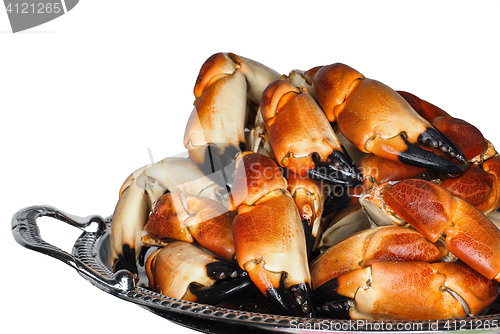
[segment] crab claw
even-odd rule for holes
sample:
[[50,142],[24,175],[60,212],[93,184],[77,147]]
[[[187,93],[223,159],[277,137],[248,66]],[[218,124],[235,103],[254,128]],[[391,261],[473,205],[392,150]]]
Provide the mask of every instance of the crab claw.
[[336,121],[339,128],[343,135],[361,151],[420,167],[442,171],[452,174],[461,173],[463,167],[449,160],[421,147],[422,146],[437,149],[447,153],[463,164],[466,160],[464,155],[457,146],[446,137],[430,123],[415,112],[407,101],[389,87],[378,81],[365,78],[361,73],[343,64],[338,63],[325,66],[318,70],[313,81],[313,86],[319,102],[330,122]]
[[153,203],[167,191],[185,193],[200,197],[207,197],[226,205],[227,192],[212,179],[208,177],[188,158],[170,157],[150,165],[145,166],[132,173],[125,181],[120,190],[119,199],[115,208],[111,225],[110,242],[110,252],[109,263],[115,272],[121,269],[126,269],[137,274],[136,262],[141,253],[142,245],[141,236],[143,228],[147,221]]
[[372,263],[369,267],[355,270],[332,280],[315,290],[314,295],[322,314],[332,317],[341,318],[383,320],[387,319],[410,320],[426,320],[460,318],[479,315],[492,304],[497,296],[497,284],[476,272],[461,262],[441,262],[437,263],[419,262],[397,262],[386,261]]
[[261,110],[264,121],[269,134],[269,140],[279,165],[288,168],[294,173],[304,177],[307,176],[313,179],[346,186],[355,186],[360,183],[359,172],[337,137],[324,113],[305,87],[299,88],[284,80],[279,80],[268,86],[262,95]]
[[208,198],[199,197],[182,193],[167,193],[154,202],[148,221],[144,228],[144,232],[146,232],[142,239],[144,244],[163,246],[166,242],[177,240],[192,243],[196,240],[200,245],[219,256],[229,260],[233,259],[234,255],[234,245],[232,232],[231,228],[235,215],[220,204],[215,201]]
[[189,151],[190,158],[203,170],[207,170],[208,174],[221,169],[230,164],[235,158],[238,152],[245,149],[245,124],[248,117],[248,105],[252,105],[255,109],[260,101],[261,93],[267,85],[279,78],[279,73],[255,61],[238,56],[232,53],[216,53],[207,59],[201,68],[194,89],[195,105],[186,127],[184,138],[184,145]]
[[287,182],[283,177],[279,168],[271,159],[260,154],[243,152],[238,158],[234,182],[231,194],[229,207],[231,211],[238,210],[238,214],[233,223],[233,233],[237,260],[241,268],[247,271],[253,282],[267,298],[272,303],[285,314],[299,316],[313,316],[314,312],[310,296],[310,276],[308,264],[306,241],[302,221],[294,201],[287,189]]
[[449,178],[443,181],[442,186],[446,188],[453,195],[464,199],[486,215],[489,215],[500,207],[500,183],[498,179],[500,175],[500,155],[486,161],[480,165],[473,164],[456,178]]
[[430,122],[450,140],[457,145],[469,162],[481,163],[497,154],[490,142],[486,140],[479,129],[464,120],[453,117],[440,108],[429,102],[421,99],[410,93],[402,91],[397,91],[411,106],[416,112]]
[[169,297],[202,303],[215,304],[242,291],[252,284],[246,272],[242,271],[235,262],[220,258],[209,254],[192,244],[181,241],[175,241],[156,251],[149,256],[145,266],[150,288],[157,292]]
[[394,226],[385,226],[366,230],[352,236],[329,248],[316,259],[311,265],[312,284],[314,289],[313,296],[318,312],[326,316],[359,319],[422,319],[453,318],[481,314],[497,297],[497,284],[474,271],[469,267],[459,262],[452,263],[447,262],[448,252],[442,243],[431,243],[420,233],[412,229]]
[[489,279],[494,279],[500,282],[500,231],[485,215],[463,199],[454,196],[443,186],[428,181],[417,179],[407,179],[394,184],[384,183],[372,189],[360,202],[373,221],[378,224],[393,224],[402,225],[407,223],[411,225],[429,240],[435,243],[438,239],[443,238],[449,251],[472,268]]

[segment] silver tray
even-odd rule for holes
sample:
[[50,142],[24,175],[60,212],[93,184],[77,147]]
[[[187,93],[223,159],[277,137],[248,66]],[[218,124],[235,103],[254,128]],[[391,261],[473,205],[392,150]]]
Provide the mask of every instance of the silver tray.
[[[22,209],[13,216],[12,223],[13,236],[19,244],[27,248],[58,259],[77,270],[79,274],[98,288],[118,298],[138,305],[164,318],[186,327],[206,333],[246,333],[265,332],[300,333],[335,333],[358,332],[384,333],[393,332],[415,333],[458,332],[462,333],[466,330],[475,333],[500,333],[500,312],[495,311],[490,314],[469,318],[432,321],[354,321],[317,318],[313,319],[283,316],[271,314],[250,312],[184,301],[167,297],[135,284],[133,275],[124,269],[113,274],[107,263],[109,255],[109,236],[111,217],[104,219],[99,216],[79,217],[67,214],[51,206],[34,206]],[[80,229],[84,231],[76,241],[70,254],[44,241],[41,237],[37,222],[39,217],[51,217]],[[500,302],[498,298],[492,309],[500,310]]]

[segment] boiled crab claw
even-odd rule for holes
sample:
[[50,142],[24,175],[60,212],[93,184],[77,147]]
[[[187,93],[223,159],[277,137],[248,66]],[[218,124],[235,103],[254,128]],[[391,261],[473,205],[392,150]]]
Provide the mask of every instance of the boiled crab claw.
[[485,139],[481,131],[471,124],[463,120],[453,117],[445,111],[435,105],[416,96],[410,93],[402,91],[397,91],[411,106],[416,112],[430,122],[459,148],[463,153],[468,162],[481,163],[497,154],[494,148],[489,141]]
[[287,182],[283,177],[279,168],[272,159],[256,153],[244,152],[238,157],[236,171],[228,208],[232,211],[237,209],[238,213],[233,223],[233,233],[237,260],[241,268],[248,272],[251,279],[259,289],[276,308],[289,315],[304,316],[314,316],[314,311],[310,297],[310,276],[308,264],[306,241],[301,218],[293,199],[287,189]]
[[488,279],[494,279],[500,282],[500,231],[484,214],[469,203],[458,197],[454,196],[445,188],[432,182],[419,179],[408,179],[395,183],[384,183],[372,189],[360,202],[369,216],[376,224],[383,225],[393,224],[398,225],[410,224],[431,242],[437,242],[440,238],[444,239],[447,249],[465,263]]
[[252,284],[246,272],[240,269],[237,263],[207,253],[195,245],[181,241],[175,241],[157,250],[148,257],[145,267],[151,289],[166,296],[189,301],[202,303],[215,304],[244,290]]
[[350,67],[339,63],[322,67],[316,73],[313,80],[313,87],[316,93],[319,103],[330,122],[336,121],[337,125],[344,136],[360,150],[366,153],[370,153],[390,159],[425,168],[438,170],[453,174],[462,173],[463,167],[420,146],[435,148],[447,153],[463,164],[466,160],[462,152],[447,138],[429,122],[416,113],[404,99],[389,87],[378,81],[366,78],[362,74]]
[[322,110],[305,87],[297,87],[284,80],[279,80],[269,85],[263,93],[260,109],[269,135],[269,141],[278,163],[281,167],[286,167],[294,173],[304,177],[309,177],[316,180],[347,186],[355,186],[360,183],[359,172],[347,152],[341,144]]
[[227,208],[209,198],[198,197],[181,193],[173,193],[169,192],[158,199],[154,203],[147,223],[144,227],[145,234],[142,239],[145,245],[163,246],[167,243],[173,240],[177,240],[192,243],[196,241],[203,247],[219,256],[230,260],[234,259],[234,244],[232,232],[232,225],[235,215],[231,212],[227,211]]
[[370,266],[373,262],[388,261],[416,261],[435,262],[441,260],[447,253],[446,248],[440,243],[433,243],[429,241],[417,231],[408,228],[397,226],[385,226],[366,229],[354,234],[328,248],[310,264],[311,272],[313,290],[315,290],[331,280],[352,271]]
[[444,261],[448,255],[443,243],[432,243],[415,230],[396,226],[385,226],[371,229],[360,232],[329,248],[311,264],[311,271],[314,299],[318,313],[335,318],[370,319],[431,319],[454,318],[480,314],[497,298],[497,284],[481,275],[462,263],[456,262],[432,263],[438,261]]
[[216,53],[207,59],[201,68],[194,89],[195,100],[194,107],[187,124],[184,136],[184,145],[189,151],[189,155],[193,162],[199,165],[202,170],[209,174],[222,169],[233,162],[238,152],[245,149],[245,126],[249,112],[249,108],[257,108],[263,91],[268,84],[278,79],[280,75],[275,71],[255,61],[229,53]]
[[128,177],[121,187],[117,204],[115,208],[111,225],[110,242],[110,257],[109,261],[114,271],[121,269],[127,269],[135,273],[137,272],[136,262],[141,252],[142,246],[142,230],[147,221],[153,203],[167,191],[184,193],[201,197],[208,197],[227,206],[227,192],[225,188],[220,186],[212,179],[216,177],[208,178],[189,158],[171,157],[141,168],[137,170]]
[[[480,315],[497,297],[498,289],[497,285],[461,262],[440,262],[436,263],[420,262],[397,262],[386,261],[372,263],[369,267],[352,271],[333,280],[316,290],[315,295],[318,303],[323,303],[321,310],[323,314],[337,318],[368,319],[383,320],[387,319],[410,320],[429,320],[461,318]],[[327,297],[327,301],[320,298]]]

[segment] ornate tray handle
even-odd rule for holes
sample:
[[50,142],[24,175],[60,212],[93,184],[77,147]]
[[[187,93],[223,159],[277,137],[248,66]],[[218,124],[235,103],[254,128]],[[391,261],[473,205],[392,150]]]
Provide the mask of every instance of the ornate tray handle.
[[106,225],[103,219],[99,216],[79,217],[67,214],[55,208],[48,206],[32,206],[20,210],[13,216],[12,223],[12,232],[15,239],[18,243],[24,247],[50,256],[60,260],[75,269],[101,289],[106,290],[111,293],[122,293],[135,289],[135,283],[133,274],[126,270],[121,270],[117,272],[111,277],[106,277],[94,270],[72,255],[48,243],[41,238],[40,231],[36,220],[41,217],[50,217],[78,228],[85,233],[99,235],[103,234],[106,230]]

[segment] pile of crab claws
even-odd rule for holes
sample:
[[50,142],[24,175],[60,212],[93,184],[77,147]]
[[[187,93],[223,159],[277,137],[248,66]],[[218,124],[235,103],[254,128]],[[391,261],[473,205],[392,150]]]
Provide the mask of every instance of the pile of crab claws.
[[[443,293],[449,293],[462,304],[452,290],[468,284],[479,291],[478,298],[489,296],[484,305],[493,302],[494,309],[500,307],[497,291],[500,278],[498,255],[490,256],[490,270],[474,276],[473,265],[449,264],[458,258],[483,263],[490,249],[500,255],[499,232],[460,200],[452,198],[451,207],[444,216],[457,218],[444,226],[438,237],[465,254],[448,254],[440,260],[423,260],[413,264],[404,264],[401,259],[389,260],[385,259],[319,283],[312,259],[318,253],[325,255],[328,240],[334,244],[357,231],[372,230],[375,224],[396,223],[408,218],[387,202],[398,202],[399,194],[376,188],[387,182],[390,186],[406,184],[410,178],[441,179],[451,192],[477,198],[482,212],[496,211],[500,202],[500,162],[493,162],[498,155],[493,146],[469,125],[457,121],[440,109],[408,93],[395,91],[343,64],[319,66],[307,71],[293,70],[288,77],[251,60],[229,53],[216,53],[202,67],[195,86],[195,106],[186,128],[184,143],[193,166],[172,169],[154,164],[124,183],[119,203],[112,223],[110,263],[116,273],[128,271],[137,274],[137,266],[146,268],[151,289],[174,298],[214,305],[245,290],[245,298],[257,288],[276,314],[313,318],[317,314],[337,319],[373,319],[377,310],[370,310],[373,301],[387,301],[393,311],[384,317],[391,319],[407,307],[410,319],[417,319],[414,314],[430,305],[449,311]],[[214,199],[234,220],[228,225],[235,247],[224,260],[214,256],[217,252],[199,238],[195,244],[177,244],[166,238],[161,255],[153,253],[144,266],[141,260],[148,243],[138,238],[152,204],[166,192],[176,192]],[[391,180],[377,179],[366,171],[360,159],[367,154],[413,168],[410,174],[397,179],[395,174],[401,175],[403,168],[395,167],[396,173],[382,164],[375,165]],[[306,195],[294,193],[281,168],[321,185],[320,191],[302,190]],[[421,282],[431,270],[435,281],[455,275],[448,285],[436,284],[431,292]],[[443,204],[442,200],[432,202],[427,200],[415,205],[418,216]],[[177,185],[186,183],[186,172],[195,170],[196,189],[177,189]],[[355,247],[348,247],[330,260],[337,265],[356,252]],[[462,305],[463,313],[445,313],[444,318],[478,315],[467,305]],[[436,301],[408,305],[408,300],[426,298],[434,292]],[[210,236],[210,242],[221,245],[221,239],[203,228],[202,233]],[[483,245],[486,250],[472,254],[475,246],[471,240]],[[330,214],[357,203],[357,209]],[[415,204],[414,193],[400,192]],[[436,313],[431,309],[420,319],[428,319]],[[324,238],[330,229],[335,232],[335,238]],[[333,273],[332,269],[323,262],[324,272]],[[248,167],[237,169],[237,165],[244,160]],[[458,236],[464,236],[461,248],[457,245]],[[475,277],[484,284],[474,284],[470,277]],[[168,248],[172,248],[170,256],[177,261],[167,259]],[[393,240],[389,242],[390,247],[402,244]],[[325,224],[329,218],[341,223]],[[121,238],[121,230],[131,232]],[[493,171],[485,161],[495,165]],[[494,241],[484,246],[488,238]],[[184,251],[174,250],[179,245]]]
[[313,153],[311,156],[315,166],[307,172],[307,176],[312,179],[325,182],[334,185],[338,185],[346,187],[353,187],[362,184],[362,177],[358,169],[344,148],[342,146],[342,151],[334,150],[328,157],[326,162],[322,161],[318,153]]

